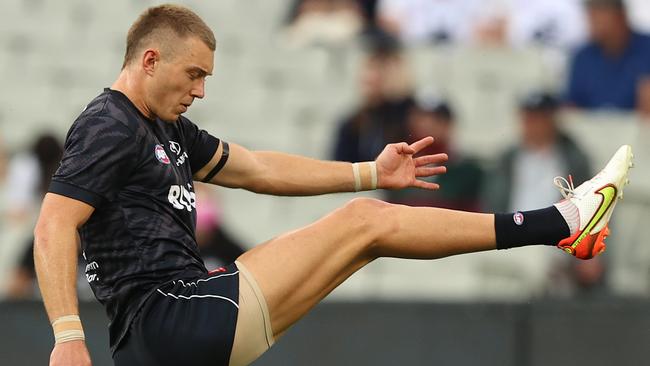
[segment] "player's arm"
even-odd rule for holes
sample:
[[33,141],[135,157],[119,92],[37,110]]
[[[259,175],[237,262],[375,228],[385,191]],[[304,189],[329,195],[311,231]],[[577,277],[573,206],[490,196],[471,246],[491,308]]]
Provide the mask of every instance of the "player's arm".
[[444,153],[413,158],[413,155],[433,142],[433,138],[427,138],[410,145],[403,143],[387,145],[375,162],[366,162],[354,164],[343,162],[323,161],[279,152],[261,151],[250,151],[236,144],[229,144],[226,152],[225,143],[221,143],[210,162],[195,174],[195,179],[233,188],[242,188],[259,193],[279,195],[313,195],[336,192],[345,192],[381,188],[394,189],[412,186],[429,189],[438,189],[438,184],[422,181],[416,178],[444,173],[446,167],[430,165],[443,163],[448,158]]
[[51,355],[50,366],[66,365],[85,366],[90,365],[90,358],[83,337],[83,331],[81,323],[78,319],[78,300],[76,290],[78,250],[78,228],[85,223],[94,210],[92,206],[77,200],[49,192],[45,197],[42,205],[41,212],[34,233],[35,237],[34,252],[35,266],[40,289],[49,319],[53,326],[56,341]]

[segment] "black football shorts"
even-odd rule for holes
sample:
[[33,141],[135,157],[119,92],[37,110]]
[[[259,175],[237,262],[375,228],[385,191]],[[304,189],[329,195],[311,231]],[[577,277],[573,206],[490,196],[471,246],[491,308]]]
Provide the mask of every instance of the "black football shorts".
[[116,366],[182,366],[228,365],[233,344],[238,312],[239,271],[234,263],[226,267],[197,278],[174,280],[158,288],[146,302],[132,323],[129,332],[114,353],[113,358]]

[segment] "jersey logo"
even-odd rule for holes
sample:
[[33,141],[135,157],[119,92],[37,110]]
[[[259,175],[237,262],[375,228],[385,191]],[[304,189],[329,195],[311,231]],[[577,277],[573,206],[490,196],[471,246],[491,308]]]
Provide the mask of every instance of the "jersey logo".
[[187,152],[183,152],[180,144],[174,141],[169,140],[169,145],[170,151],[176,154],[176,166],[180,166],[185,163],[185,162],[188,157],[188,156]]
[[[96,261],[92,261],[92,262],[87,264],[85,268],[85,273],[87,281],[90,283],[97,281],[99,281],[99,274],[98,276],[97,272],[99,269],[99,265]],[[87,262],[88,260],[86,256],[85,251],[83,251],[82,254],[85,261]]]
[[577,239],[572,243],[572,248],[576,248],[584,238],[590,235],[590,231],[599,223],[609,209],[615,202],[617,191],[616,187],[610,184],[609,184],[596,191],[596,193],[600,194],[603,198],[597,210],[592,217]]
[[155,147],[154,152],[156,159],[160,162],[164,164],[170,164],[170,160],[165,152],[165,151],[162,145],[158,144]]
[[171,185],[168,194],[168,200],[172,205],[175,209],[182,210],[186,210],[191,212],[196,206],[196,197],[195,193],[187,189],[181,185]]
[[177,156],[181,154],[181,147],[179,143],[170,140],[169,143],[169,147],[171,152],[175,153]]

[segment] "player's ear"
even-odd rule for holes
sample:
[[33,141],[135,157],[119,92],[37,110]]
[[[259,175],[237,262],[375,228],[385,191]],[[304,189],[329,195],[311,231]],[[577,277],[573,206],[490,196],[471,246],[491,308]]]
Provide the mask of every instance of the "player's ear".
[[153,75],[155,68],[156,64],[160,59],[160,52],[156,49],[146,49],[143,54],[142,61],[142,67],[145,72],[149,75]]

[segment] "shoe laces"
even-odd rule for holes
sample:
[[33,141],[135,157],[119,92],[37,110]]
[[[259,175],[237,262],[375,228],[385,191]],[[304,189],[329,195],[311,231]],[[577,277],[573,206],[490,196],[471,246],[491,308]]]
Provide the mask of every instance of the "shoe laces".
[[575,189],[572,177],[573,176],[569,175],[568,180],[560,176],[556,176],[553,181],[554,185],[558,188],[560,192],[565,199],[568,199],[574,196]]

